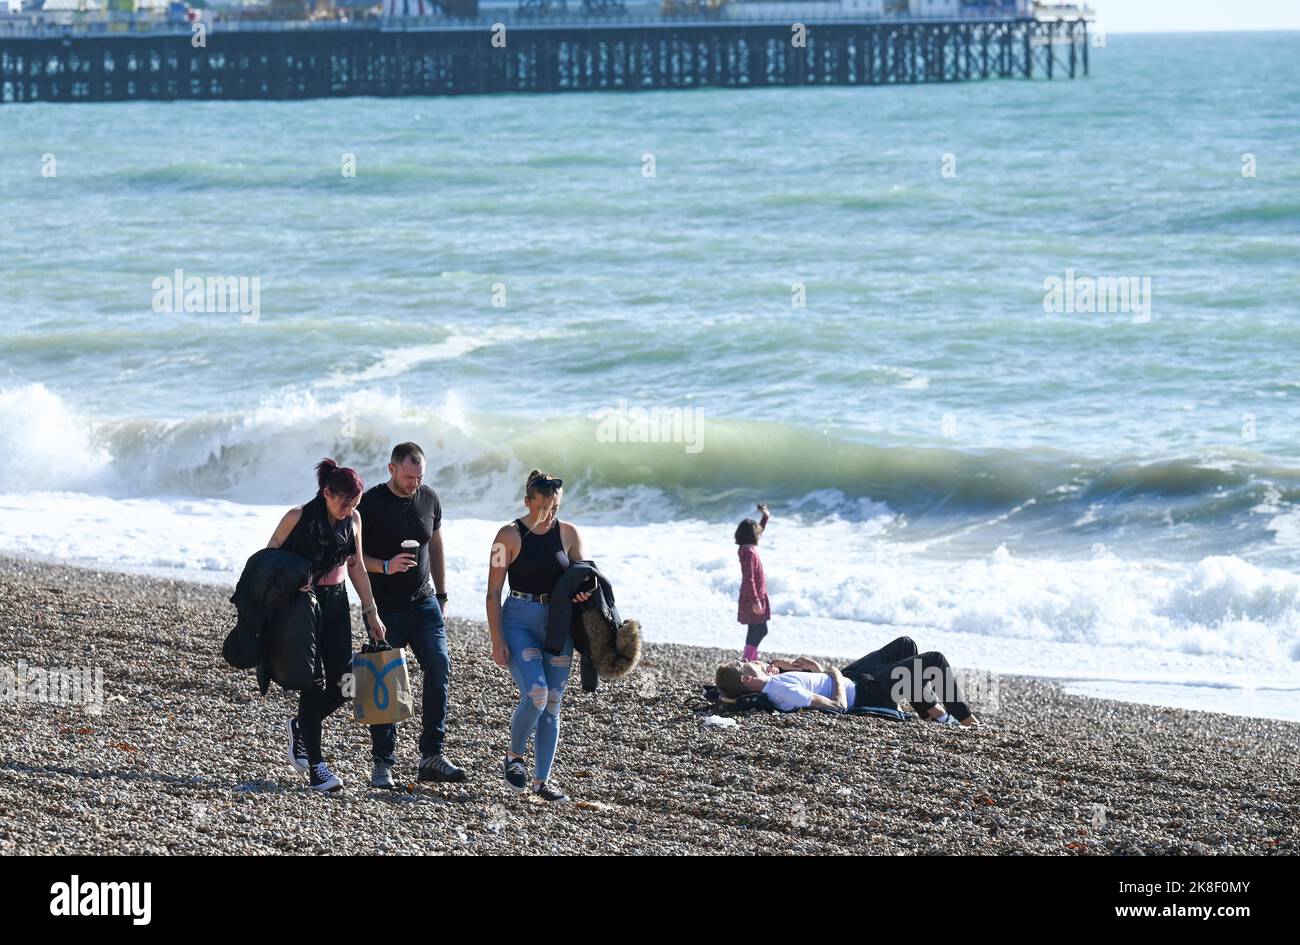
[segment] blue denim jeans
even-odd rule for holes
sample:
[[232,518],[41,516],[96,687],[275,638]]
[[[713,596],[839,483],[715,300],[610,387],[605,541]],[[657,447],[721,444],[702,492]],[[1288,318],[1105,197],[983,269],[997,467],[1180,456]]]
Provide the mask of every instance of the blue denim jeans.
[[561,703],[570,672],[572,645],[571,640],[560,655],[546,654],[542,648],[545,640],[548,606],[542,603],[507,596],[502,613],[502,636],[509,653],[509,669],[521,696],[512,717],[510,731],[510,750],[513,755],[526,755],[529,738],[534,736],[535,754],[534,779],[543,781],[549,778],[558,743]]
[[[436,755],[443,750],[448,703],[451,666],[443,617],[436,599],[431,597],[400,611],[379,610],[379,615],[387,630],[387,639],[394,648],[410,647],[424,675],[422,698],[422,715],[423,729],[419,744],[422,757]],[[396,739],[396,724],[370,726],[373,760],[390,765],[395,763]]]

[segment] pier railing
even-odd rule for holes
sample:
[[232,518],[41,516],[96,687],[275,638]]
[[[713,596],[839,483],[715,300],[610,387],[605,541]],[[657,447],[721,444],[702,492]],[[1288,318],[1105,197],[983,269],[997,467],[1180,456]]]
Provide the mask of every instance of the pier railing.
[[209,35],[222,32],[323,32],[343,30],[408,31],[433,30],[486,30],[499,23],[519,29],[589,28],[710,25],[718,23],[745,25],[845,22],[875,23],[1008,22],[1028,19],[1020,16],[952,15],[884,15],[867,17],[813,10],[797,15],[780,15],[752,8],[744,10],[725,8],[713,13],[645,14],[641,13],[564,11],[539,14],[527,10],[503,9],[472,18],[445,16],[304,20],[273,20],[226,18],[175,21],[156,16],[128,14],[105,14],[68,20],[61,17],[43,18],[40,13],[29,16],[0,17],[0,36],[41,38],[133,34],[164,35],[191,35],[200,23]]
[[0,102],[85,102],[119,100],[287,99],[360,95],[383,96],[697,88],[893,84],[1001,78],[1072,78],[1089,72],[1087,20],[924,20],[808,19],[798,31],[788,19],[762,21],[707,19],[568,23],[550,18],[510,23],[497,43],[490,22],[365,21],[329,26],[272,25],[264,22],[208,32],[199,45],[187,24],[174,31],[0,37]]

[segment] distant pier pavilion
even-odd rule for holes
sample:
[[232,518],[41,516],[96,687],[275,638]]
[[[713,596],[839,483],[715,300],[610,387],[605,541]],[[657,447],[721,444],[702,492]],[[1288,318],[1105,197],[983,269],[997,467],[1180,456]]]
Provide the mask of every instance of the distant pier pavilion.
[[1088,74],[1088,17],[968,16],[949,18],[857,18],[823,15],[795,16],[789,4],[766,12],[756,5],[714,16],[479,15],[473,18],[393,18],[355,22],[240,22],[204,24],[154,22],[145,29],[93,32],[80,25],[0,24],[0,103],[138,100],[285,99],[367,95],[387,96],[818,85],[872,85],[1002,78],[1074,78]]

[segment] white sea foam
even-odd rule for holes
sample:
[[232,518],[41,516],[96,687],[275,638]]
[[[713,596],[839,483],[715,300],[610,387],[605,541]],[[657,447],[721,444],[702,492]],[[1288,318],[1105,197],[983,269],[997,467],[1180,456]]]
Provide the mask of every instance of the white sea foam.
[[84,488],[101,479],[110,461],[108,453],[95,443],[90,427],[67,406],[64,401],[41,384],[32,384],[0,391],[0,491],[6,492],[48,487]]
[[503,343],[515,344],[548,337],[554,334],[554,330],[542,328],[525,329],[515,326],[498,326],[474,331],[453,328],[446,338],[434,343],[413,344],[384,352],[373,364],[359,371],[350,373],[338,372],[320,380],[314,386],[319,389],[349,387],[403,376],[420,365],[454,359],[484,348]]
[[[1140,693],[1148,682],[1161,701],[1184,705],[1231,710],[1234,693],[1271,705],[1266,715],[1300,718],[1300,578],[1224,555],[1189,566],[1128,561],[1106,552],[1084,561],[1020,559],[1003,548],[979,560],[946,561],[894,554],[855,522],[824,522],[812,527],[777,519],[761,545],[774,612],[765,651],[853,657],[906,632],[925,649],[942,649],[957,666],[1066,678]],[[264,545],[285,506],[247,505],[216,499],[117,499],[73,493],[25,493],[0,496],[0,513],[5,523],[0,551],[93,563],[108,568],[161,572],[230,584],[247,556]],[[744,633],[736,618],[739,569],[729,526],[701,520],[643,525],[582,525],[585,549],[613,579],[623,611],[642,621],[648,639],[740,649]],[[454,499],[447,509],[445,537],[453,614],[479,618],[486,577],[485,561],[495,530],[516,511],[504,505],[499,520],[457,517]]]
[[[1144,681],[1184,687],[1194,705],[1204,692],[1245,691],[1241,679],[1292,702],[1300,670],[1300,578],[1225,553],[1185,562],[1138,559],[1100,545],[1092,556],[1016,553],[1008,546],[975,556],[948,540],[975,526],[962,525],[936,537],[901,542],[916,526],[883,503],[824,487],[786,499],[762,544],[774,614],[768,650],[853,657],[901,632],[915,635],[924,648],[943,648],[960,665],[1141,686]],[[430,475],[447,507],[449,568],[457,601],[481,601],[486,553],[497,526],[517,512],[523,461],[509,445],[534,434],[470,412],[454,391],[433,409],[415,407],[384,391],[367,388],[328,399],[303,390],[269,399],[253,412],[179,420],[122,421],[83,417],[42,384],[0,391],[0,550],[230,583],[247,556],[263,545],[284,509],[312,495],[312,462],[325,454],[358,467],[371,483],[383,477],[383,460],[392,442],[414,438],[430,449]],[[566,501],[566,515],[583,524],[586,548],[614,576],[622,605],[644,622],[649,639],[737,648],[743,637],[734,612],[740,576],[732,536],[734,521],[685,513],[637,464],[610,467],[612,482],[591,482],[578,461],[578,478]],[[1266,503],[1279,540],[1293,541],[1294,513]]]
[[489,502],[516,494],[526,467],[506,451],[493,448],[494,435],[480,432],[455,391],[432,409],[414,407],[388,392],[369,387],[327,399],[308,391],[289,391],[271,395],[252,411],[211,414],[196,418],[136,420],[102,419],[81,415],[55,394],[38,384],[0,391],[0,492],[70,489],[120,499],[159,495],[225,499],[251,504],[268,501],[292,504],[315,490],[313,466],[322,457],[331,456],[343,464],[356,466],[368,480],[382,476],[389,448],[396,442],[413,439],[430,449],[431,475],[454,485],[473,475],[476,495]]

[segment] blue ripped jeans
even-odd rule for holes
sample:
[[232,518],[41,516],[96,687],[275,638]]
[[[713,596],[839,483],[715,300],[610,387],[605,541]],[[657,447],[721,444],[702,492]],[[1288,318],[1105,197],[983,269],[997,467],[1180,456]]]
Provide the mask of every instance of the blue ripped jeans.
[[535,780],[544,781],[549,778],[558,743],[561,703],[570,672],[572,641],[567,643],[561,655],[546,654],[542,648],[545,640],[548,608],[546,604],[507,596],[502,611],[502,637],[508,650],[510,672],[522,696],[512,716],[510,732],[510,753],[519,756],[526,755],[529,738],[535,735]]

